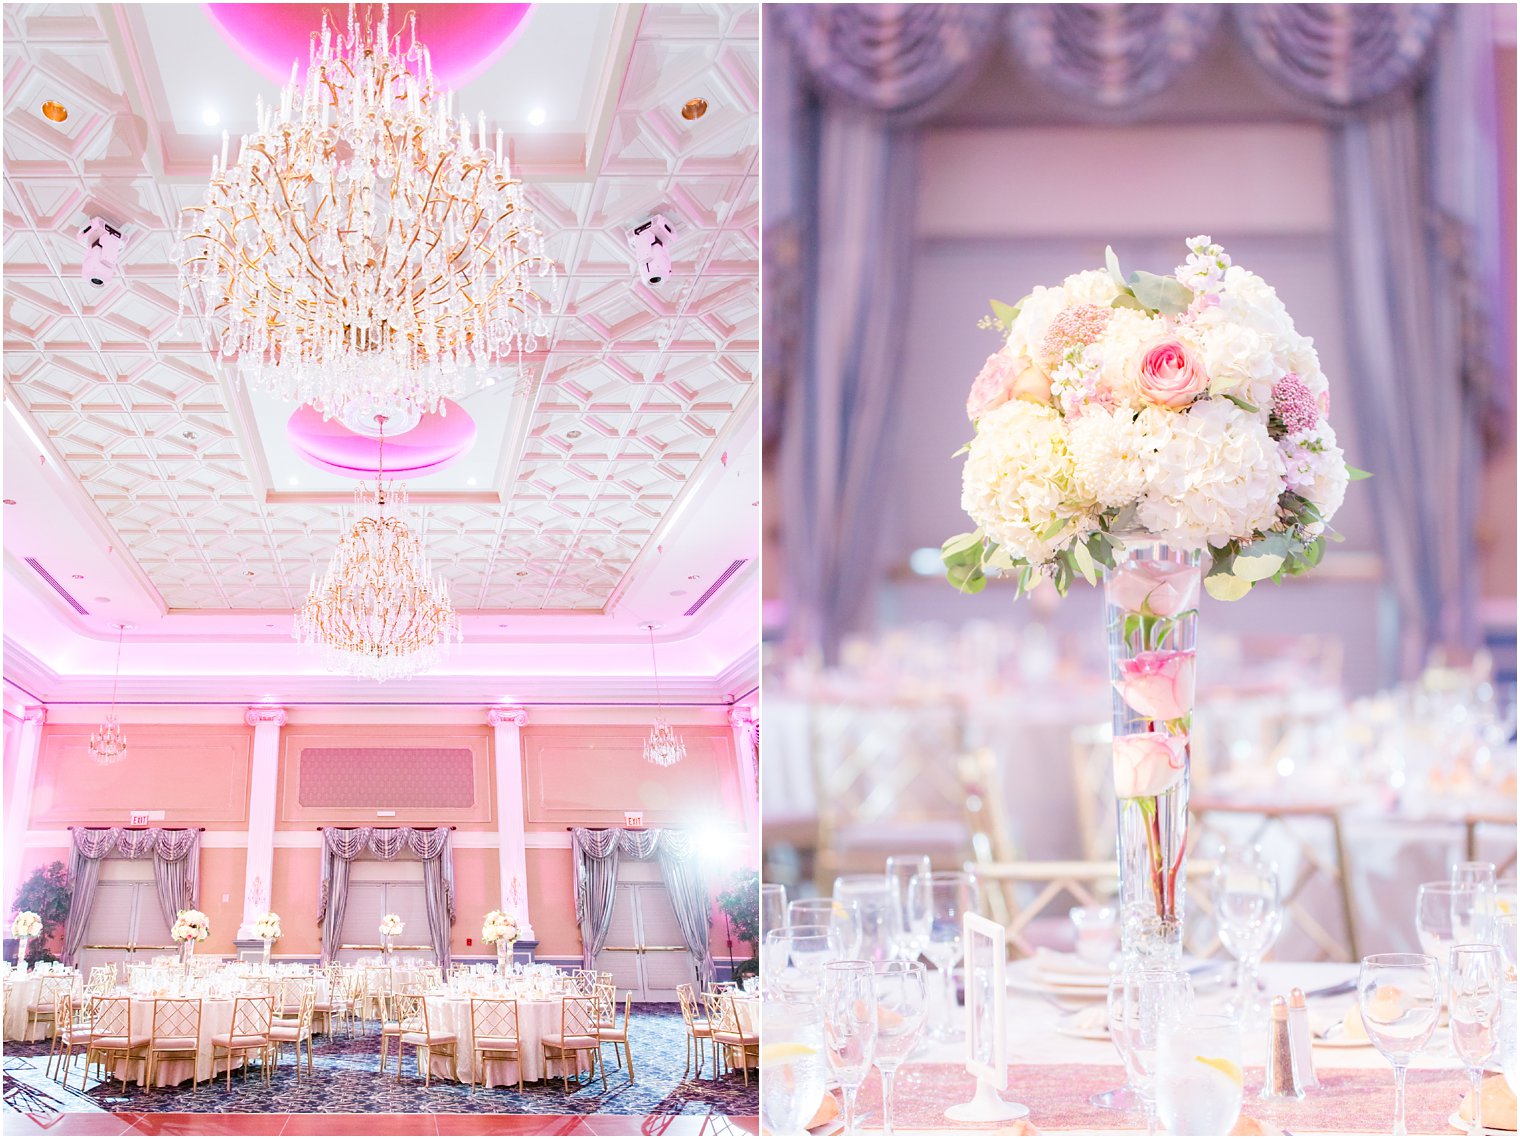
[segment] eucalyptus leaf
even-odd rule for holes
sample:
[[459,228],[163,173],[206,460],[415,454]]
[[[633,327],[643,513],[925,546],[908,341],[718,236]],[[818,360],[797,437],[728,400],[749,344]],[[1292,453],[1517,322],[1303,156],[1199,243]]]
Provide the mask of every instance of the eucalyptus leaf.
[[1115,283],[1122,293],[1128,293],[1129,288],[1122,272],[1118,258],[1111,246],[1105,246],[1105,258],[1107,269]]
[[983,543],[983,535],[981,530],[970,533],[965,533],[953,536],[943,543],[941,551],[942,557],[945,561],[960,560],[962,555],[979,549]]
[[1244,411],[1254,414],[1259,413],[1259,408],[1243,398],[1230,393],[1220,393],[1221,397],[1233,403]]
[[1000,546],[990,551],[983,561],[984,570],[1009,571],[1015,568],[1019,561],[1008,547]]
[[1214,573],[1204,577],[1204,586],[1211,597],[1221,601],[1233,601],[1244,597],[1252,587],[1252,582],[1228,573]]
[[953,565],[947,569],[947,581],[960,592],[970,594],[978,593],[986,586],[986,576],[979,565]]
[[1009,305],[1004,302],[992,300],[990,306],[995,319],[1005,332],[1011,331],[1013,324],[1019,313],[1020,309],[1018,305]]
[[1282,555],[1269,553],[1256,554],[1253,546],[1252,550],[1244,552],[1236,556],[1232,572],[1235,577],[1252,583],[1271,577],[1279,571],[1285,560]]
[[1096,585],[1097,581],[1096,570],[1092,555],[1084,543],[1078,542],[1073,545],[1071,552],[1076,568],[1082,575],[1089,585]]
[[1370,472],[1353,467],[1347,464],[1347,472],[1349,481],[1358,481],[1373,477],[1371,472]]
[[1138,271],[1129,275],[1128,282],[1136,298],[1147,307],[1168,315],[1179,315],[1187,311],[1193,300],[1193,292],[1172,277],[1164,277],[1142,271]]
[[1063,530],[1071,522],[1070,517],[1057,519],[1050,524],[1039,536],[1042,541],[1047,541],[1053,538]]
[[1119,294],[1111,303],[1110,307],[1115,309],[1122,308],[1131,309],[1149,314],[1151,310],[1128,292]]
[[967,442],[955,451],[951,456],[952,459],[966,454],[970,451],[972,444],[971,442]]

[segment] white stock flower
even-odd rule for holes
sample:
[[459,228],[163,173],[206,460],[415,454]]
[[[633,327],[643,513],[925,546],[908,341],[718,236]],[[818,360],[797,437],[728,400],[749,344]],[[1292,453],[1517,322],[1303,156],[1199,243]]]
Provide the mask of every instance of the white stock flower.
[[[1343,452],[1338,446],[1334,430],[1323,418],[1313,429],[1288,436],[1278,443],[1285,465],[1285,478],[1287,486],[1317,507],[1323,520],[1329,522],[1343,502],[1349,478]],[[1324,528],[1322,524],[1311,524],[1306,527],[1311,534],[1320,534]]]
[[1107,309],[1118,294],[1118,288],[1108,270],[1088,270],[1067,276],[1062,285],[1068,306],[1080,304],[1092,304]]
[[1165,535],[1170,544],[1184,547],[1221,546],[1233,538],[1246,537],[1275,523],[1278,500],[1284,489],[1284,462],[1276,443],[1269,437],[1263,418],[1249,414],[1224,399],[1210,399],[1195,404],[1185,413],[1155,422],[1154,440],[1159,447],[1152,479],[1138,510],[1139,523],[1154,533]]
[[1015,320],[1005,345],[1010,355],[1036,359],[1050,325],[1068,303],[1063,289],[1038,286],[1021,303],[1019,316]]
[[1069,425],[1068,444],[1074,463],[1074,483],[1081,498],[1091,500],[1104,507],[1121,507],[1135,500],[1145,489],[1155,460],[1156,448],[1149,434],[1151,421],[1160,415],[1172,414],[1152,407],[1143,411],[1138,419],[1133,411],[1123,407],[1112,411],[1094,406]]
[[963,470],[962,508],[992,539],[1008,547],[1010,553],[1034,563],[1046,561],[1058,547],[1092,526],[1067,526],[1049,540],[1039,537],[1057,519],[1072,519],[1092,503],[1079,497],[1075,488],[1072,456],[1068,450],[1062,418],[1052,407],[1015,399],[980,418]]

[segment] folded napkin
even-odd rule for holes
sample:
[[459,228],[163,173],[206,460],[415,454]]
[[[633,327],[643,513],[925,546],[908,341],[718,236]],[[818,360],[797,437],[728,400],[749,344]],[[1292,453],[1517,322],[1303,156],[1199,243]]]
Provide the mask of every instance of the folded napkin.
[[1033,959],[1035,972],[1046,980],[1064,979],[1079,983],[1093,984],[1107,981],[1112,974],[1108,963],[1088,961],[1072,953],[1061,952],[1038,946]]

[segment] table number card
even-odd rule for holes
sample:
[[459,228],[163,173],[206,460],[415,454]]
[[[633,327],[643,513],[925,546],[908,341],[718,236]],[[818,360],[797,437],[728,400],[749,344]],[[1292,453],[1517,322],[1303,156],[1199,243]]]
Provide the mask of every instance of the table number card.
[[1006,953],[1006,927],[971,913],[964,915],[963,938],[965,970],[966,1048],[966,1070],[977,1079],[977,1093],[970,1102],[947,1108],[946,1117],[961,1122],[992,1122],[1017,1120],[1030,1114],[1025,1105],[1003,1101],[997,1093],[1007,1088],[1007,1045],[1005,1015],[1007,996],[1005,977]]

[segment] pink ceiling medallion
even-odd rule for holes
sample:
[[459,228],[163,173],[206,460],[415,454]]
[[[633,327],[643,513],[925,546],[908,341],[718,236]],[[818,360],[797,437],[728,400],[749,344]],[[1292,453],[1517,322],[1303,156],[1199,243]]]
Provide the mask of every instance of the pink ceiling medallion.
[[[387,423],[385,442],[386,473],[399,480],[411,479],[438,472],[470,452],[478,430],[468,412],[454,402],[444,400],[438,414],[421,414],[415,426],[400,434],[391,435],[395,423]],[[356,430],[345,424],[344,418],[324,419],[319,411],[306,404],[294,411],[287,425],[287,436],[299,455],[314,466],[356,480],[375,478],[379,464],[379,438],[365,429],[362,412],[357,414]]]
[[[416,12],[417,37],[429,46],[433,70],[447,85],[458,88],[484,72],[505,50],[522,27],[532,4],[421,3],[394,6],[391,24],[399,30],[402,16],[408,11]],[[330,11],[339,25],[345,23],[344,4],[240,4],[210,3],[203,5],[228,43],[275,83],[287,82],[292,61],[300,61],[303,68],[309,57],[312,31],[321,27],[323,10]]]

